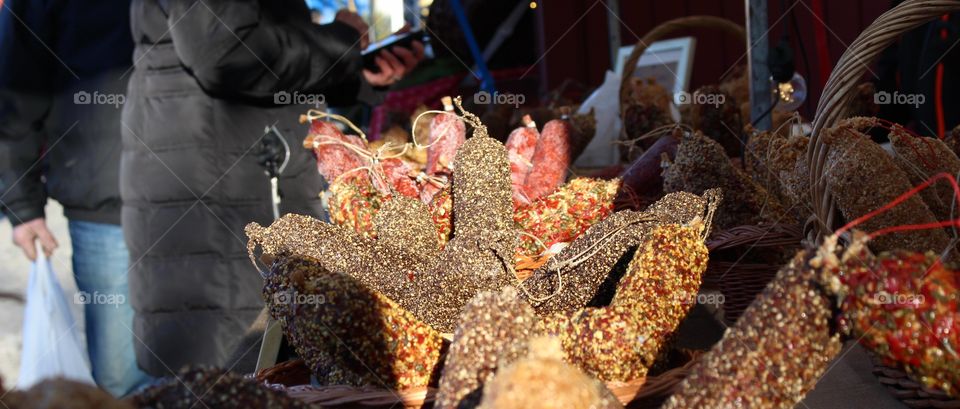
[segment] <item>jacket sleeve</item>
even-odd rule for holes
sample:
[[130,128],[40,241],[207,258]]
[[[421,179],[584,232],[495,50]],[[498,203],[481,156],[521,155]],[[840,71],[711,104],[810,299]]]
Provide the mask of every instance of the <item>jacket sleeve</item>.
[[33,219],[44,217],[44,208],[46,197],[42,176],[41,152],[44,139],[41,131],[30,126],[29,116],[40,115],[39,111],[45,111],[46,99],[35,96],[18,95],[3,90],[0,94],[0,132],[0,163],[4,164],[0,173],[0,208],[14,226]]
[[[180,59],[205,90],[214,95],[251,98],[271,102],[275,93],[281,91],[317,92],[318,93],[357,90],[364,87],[361,75],[362,60],[359,48],[359,33],[348,25],[338,22],[320,26],[312,24],[306,16],[302,19],[289,16],[280,22],[277,13],[265,13],[259,0],[171,0],[168,4],[168,22],[171,36]],[[325,95],[336,101],[351,100],[350,95]]]
[[47,88],[50,81],[49,67],[59,63],[53,60],[42,42],[51,43],[43,7],[36,7],[40,2],[11,0],[0,9],[0,208],[14,226],[43,216],[46,197],[42,176],[41,152],[45,141],[41,123],[49,111],[50,100]]

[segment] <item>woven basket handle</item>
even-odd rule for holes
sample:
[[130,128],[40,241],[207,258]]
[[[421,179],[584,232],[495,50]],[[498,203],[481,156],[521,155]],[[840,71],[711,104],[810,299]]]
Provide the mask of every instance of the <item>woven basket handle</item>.
[[652,43],[675,32],[686,29],[705,28],[713,28],[730,33],[742,41],[746,42],[746,35],[745,30],[742,26],[724,18],[705,15],[695,15],[675,19],[667,21],[655,27],[639,40],[624,64],[621,80],[620,94],[621,116],[625,111],[625,101],[629,88],[629,81],[633,74],[637,63],[644,52]]
[[863,75],[882,52],[905,33],[942,15],[960,9],[960,0],[907,0],[896,7],[881,15],[854,40],[843,54],[828,80],[817,107],[811,138],[806,156],[810,164],[810,193],[814,211],[813,220],[808,225],[818,240],[833,229],[835,204],[824,176],[828,148],[823,142],[821,135],[823,130],[834,126],[847,115],[850,101],[854,98],[857,86]]

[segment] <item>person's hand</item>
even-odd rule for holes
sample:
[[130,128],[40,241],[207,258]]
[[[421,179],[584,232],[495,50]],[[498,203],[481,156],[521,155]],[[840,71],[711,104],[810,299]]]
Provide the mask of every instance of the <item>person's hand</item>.
[[368,83],[374,86],[388,86],[393,84],[400,80],[404,75],[412,70],[424,58],[425,50],[424,45],[418,41],[414,41],[410,49],[397,46],[379,53],[374,60],[381,71],[375,73],[369,70],[363,70],[363,74]]
[[340,9],[335,16],[335,21],[339,21],[348,25],[357,30],[360,34],[360,40],[361,50],[366,49],[369,44],[369,37],[368,35],[369,27],[365,21],[357,13],[344,9]]
[[32,261],[36,260],[37,255],[35,241],[39,240],[40,243],[46,256],[49,257],[58,246],[57,242],[52,234],[47,227],[44,218],[37,218],[18,225],[13,228],[13,240],[16,245],[21,248],[26,257]]

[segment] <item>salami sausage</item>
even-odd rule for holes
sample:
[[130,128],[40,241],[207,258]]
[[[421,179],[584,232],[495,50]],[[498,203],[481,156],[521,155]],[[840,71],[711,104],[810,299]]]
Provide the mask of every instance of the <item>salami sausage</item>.
[[515,207],[519,207],[521,205],[528,204],[532,201],[525,196],[524,185],[526,179],[532,168],[533,158],[540,135],[537,130],[535,122],[527,114],[523,117],[524,127],[518,128],[511,132],[505,145],[507,151],[511,169],[511,174],[513,190],[513,195]]
[[666,154],[671,160],[675,157],[680,138],[678,134],[670,134],[661,137],[621,174],[622,182],[617,198],[618,201],[628,201],[634,198],[644,198],[648,199],[655,198],[661,195],[663,191],[663,181],[661,163],[661,155]]
[[[415,181],[411,176],[413,172],[412,168],[405,162],[398,158],[391,158],[380,161],[380,167],[383,171],[383,174],[394,191],[401,195],[413,198],[420,198],[420,192]],[[382,181],[378,181],[374,183],[385,196],[391,194],[390,189],[382,186]]]
[[563,119],[555,119],[546,123],[541,134],[532,159],[532,169],[525,179],[524,186],[524,192],[529,200],[535,200],[552,192],[564,182],[567,170],[571,161],[571,146],[570,142],[571,128],[569,122]]
[[[427,164],[426,171],[428,175],[450,174],[456,152],[466,139],[466,129],[464,121],[455,115],[447,114],[437,114],[431,120],[427,154]],[[453,112],[452,101],[450,97],[443,97],[444,112]]]
[[345,173],[367,165],[367,161],[353,150],[343,144],[350,144],[362,149],[365,145],[357,135],[345,135],[331,122],[319,120],[312,120],[308,135],[304,141],[304,148],[313,149],[318,161],[318,169],[321,174],[328,182],[332,182],[340,176]]
[[422,202],[428,205],[433,202],[435,195],[439,193],[443,188],[443,184],[436,184],[428,180],[418,181],[420,188],[420,198]]

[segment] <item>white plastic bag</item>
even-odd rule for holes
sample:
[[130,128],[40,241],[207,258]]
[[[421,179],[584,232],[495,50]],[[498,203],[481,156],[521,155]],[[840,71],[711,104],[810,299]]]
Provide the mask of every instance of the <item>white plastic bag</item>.
[[26,389],[44,379],[61,376],[72,380],[94,384],[87,358],[86,350],[80,339],[68,302],[48,260],[39,248],[37,260],[32,265],[27,288],[24,315],[21,362],[17,389]]
[[587,167],[606,167],[619,162],[618,148],[614,143],[617,139],[622,125],[620,117],[619,97],[620,83],[620,75],[608,70],[603,84],[596,90],[583,102],[578,110],[577,114],[586,114],[593,108],[596,121],[596,130],[593,138],[576,162],[576,166]]

